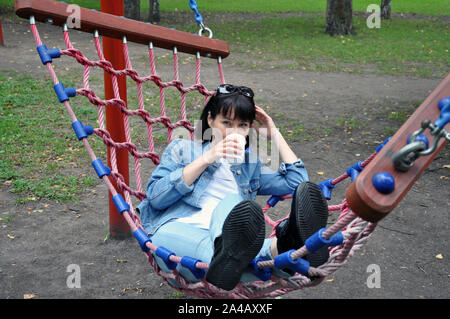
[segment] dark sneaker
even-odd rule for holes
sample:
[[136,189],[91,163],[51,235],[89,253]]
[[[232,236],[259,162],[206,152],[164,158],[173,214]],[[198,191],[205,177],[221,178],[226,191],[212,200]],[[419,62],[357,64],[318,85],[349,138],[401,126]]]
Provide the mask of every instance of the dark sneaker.
[[[298,249],[302,247],[307,239],[317,231],[322,228],[326,227],[328,216],[328,206],[320,188],[316,184],[309,182],[303,182],[297,188],[294,194],[291,211],[289,218],[279,224],[276,229],[277,245],[277,249],[280,254],[291,249]],[[314,253],[310,253],[303,258],[309,261],[312,267],[317,267],[325,263],[329,257],[328,247],[323,247]]]
[[215,249],[213,257],[206,275],[206,281],[224,290],[232,290],[239,282],[242,274],[249,264],[254,259],[261,249],[265,238],[265,225],[263,213],[261,208],[256,202],[249,200],[245,200],[234,207],[226,219],[224,223],[221,236],[217,238],[214,243]]

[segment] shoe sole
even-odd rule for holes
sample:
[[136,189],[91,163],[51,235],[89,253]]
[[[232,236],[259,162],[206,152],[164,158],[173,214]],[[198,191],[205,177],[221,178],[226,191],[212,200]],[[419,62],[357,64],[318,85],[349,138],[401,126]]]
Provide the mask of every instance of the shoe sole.
[[234,289],[239,282],[242,274],[249,264],[256,256],[262,248],[265,236],[264,217],[260,206],[256,203],[250,200],[246,200],[236,205],[225,220],[222,232],[222,248],[214,258],[210,264],[206,277],[206,281],[220,288],[228,291]]
[[[328,206],[320,188],[316,184],[309,182],[304,182],[296,190],[294,207],[296,214],[297,229],[299,229],[301,242],[304,243],[313,234],[320,229],[326,227],[328,216]],[[305,256],[305,259],[309,261],[312,267],[317,267],[328,261],[329,255],[328,247],[323,247],[318,250]]]

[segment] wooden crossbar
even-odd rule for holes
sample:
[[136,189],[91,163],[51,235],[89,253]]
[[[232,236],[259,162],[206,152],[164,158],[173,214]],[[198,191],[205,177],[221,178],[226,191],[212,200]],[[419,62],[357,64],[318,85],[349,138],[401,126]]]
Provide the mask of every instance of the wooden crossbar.
[[[133,42],[147,45],[151,42],[153,46],[171,50],[176,47],[178,51],[195,55],[198,51],[201,56],[212,58],[225,58],[230,54],[229,45],[227,42],[181,31],[171,29],[147,23],[113,15],[86,8],[80,8],[80,28],[76,30],[92,33],[97,30],[101,36],[105,36],[113,38],[122,39],[125,35],[128,42]],[[33,15],[36,21],[43,22],[48,22],[50,18],[53,24],[59,26],[63,26],[71,15],[74,10],[68,10],[68,4],[51,0],[15,0],[15,10],[17,15],[27,19]]]
[[[417,159],[411,169],[406,172],[399,171],[394,168],[392,161],[392,156],[406,145],[408,136],[420,128],[423,120],[428,119],[433,122],[439,117],[440,113],[438,106],[440,99],[450,96],[450,74],[449,74],[400,128],[392,138],[383,148],[380,152],[364,169],[346,191],[346,198],[352,210],[364,219],[373,222],[377,222],[383,218],[397,206],[423,172],[430,164],[443,147],[448,143],[444,137],[440,140],[436,150],[430,155],[421,157]],[[395,190],[389,194],[383,194],[377,191],[372,182],[373,176],[380,172],[389,172],[395,179]],[[423,133],[428,137],[430,143],[434,139],[428,130]],[[445,127],[446,130],[450,129],[450,122]]]

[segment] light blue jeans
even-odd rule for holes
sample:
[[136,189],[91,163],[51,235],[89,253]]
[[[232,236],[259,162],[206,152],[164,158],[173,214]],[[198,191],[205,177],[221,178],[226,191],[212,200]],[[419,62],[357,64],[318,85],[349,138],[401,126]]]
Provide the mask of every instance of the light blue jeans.
[[[239,194],[228,194],[216,207],[212,214],[210,225],[210,229],[197,228],[195,225],[175,221],[169,222],[160,227],[156,233],[151,237],[153,244],[163,247],[171,251],[178,256],[188,256],[205,262],[210,263],[214,253],[214,240],[222,234],[222,228],[225,220],[233,208],[235,206],[244,200]],[[273,238],[266,238],[262,247],[256,258],[260,258],[264,260],[268,260],[272,259],[270,248]],[[177,269],[183,277],[189,281],[194,282],[199,281],[189,270],[178,263]],[[249,282],[261,280],[250,272],[243,272],[241,279],[242,282]],[[172,273],[160,257],[154,255],[158,264],[164,272]],[[286,277],[287,274],[278,269],[274,269],[273,274],[279,277]]]

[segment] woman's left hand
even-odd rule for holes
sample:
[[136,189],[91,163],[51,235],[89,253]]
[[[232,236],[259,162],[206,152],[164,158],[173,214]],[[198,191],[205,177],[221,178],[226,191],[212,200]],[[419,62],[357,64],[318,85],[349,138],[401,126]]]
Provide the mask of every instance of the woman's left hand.
[[261,134],[269,139],[271,138],[272,134],[272,130],[276,130],[276,127],[274,122],[270,116],[261,108],[259,106],[255,106],[256,110],[256,114],[255,119],[259,124],[259,127],[254,124],[251,126],[257,130],[259,134]]

